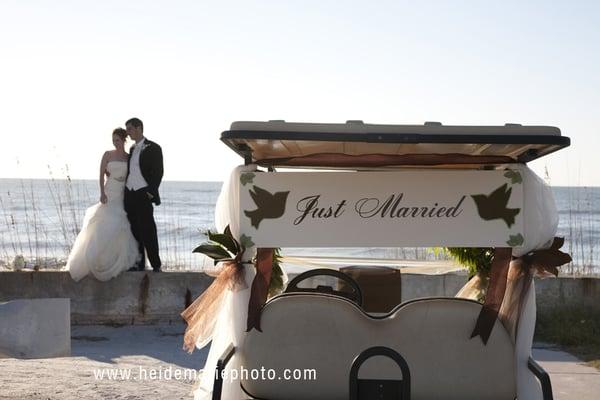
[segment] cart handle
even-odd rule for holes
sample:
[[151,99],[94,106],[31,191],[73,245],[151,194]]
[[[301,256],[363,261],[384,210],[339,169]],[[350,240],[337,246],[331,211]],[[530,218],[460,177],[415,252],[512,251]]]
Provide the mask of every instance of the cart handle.
[[366,349],[355,358],[351,367],[349,381],[350,400],[361,400],[359,397],[359,381],[358,377],[359,369],[366,360],[376,356],[383,356],[392,359],[399,367],[402,374],[401,387],[401,400],[410,400],[410,372],[407,361],[397,352],[390,348],[382,346],[377,346]]
[[224,352],[217,362],[216,367],[214,381],[213,385],[212,400],[219,400],[221,399],[223,384],[222,374],[231,358],[232,358],[235,352],[235,347],[230,343]]
[[543,397],[543,400],[553,400],[553,396],[551,382],[549,375],[542,367],[540,364],[539,364],[530,356],[528,360],[528,367],[538,379],[541,385]]

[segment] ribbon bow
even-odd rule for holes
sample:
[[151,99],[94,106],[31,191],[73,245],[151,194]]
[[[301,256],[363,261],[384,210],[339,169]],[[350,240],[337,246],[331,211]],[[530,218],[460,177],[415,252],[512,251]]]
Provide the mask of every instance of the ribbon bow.
[[558,276],[558,267],[573,261],[570,255],[559,250],[564,244],[564,238],[555,237],[551,246],[549,249],[536,250],[521,257],[514,260],[513,262],[519,262],[541,274],[545,274],[549,273],[555,276]]
[[518,282],[523,281],[518,296],[508,296],[512,299],[517,299],[506,306],[502,316],[503,322],[511,328],[516,329],[524,300],[534,275],[536,272],[541,275],[551,274],[557,277],[558,273],[558,267],[572,261],[571,255],[558,250],[564,245],[564,238],[555,237],[550,248],[533,251],[520,257],[511,259],[512,248],[496,248],[492,263],[490,280],[485,302],[481,310],[470,338],[480,336],[485,345],[488,341],[504,300],[506,293],[514,294]]

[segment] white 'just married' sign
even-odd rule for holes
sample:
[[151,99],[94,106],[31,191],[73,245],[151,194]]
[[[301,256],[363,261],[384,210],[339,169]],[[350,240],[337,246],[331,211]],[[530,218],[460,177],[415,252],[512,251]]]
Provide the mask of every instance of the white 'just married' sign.
[[445,246],[470,247],[518,247],[524,245],[523,228],[523,184],[520,168],[497,171],[425,170],[382,172],[303,172],[245,173],[240,176],[240,223],[242,239],[259,247],[411,247]]

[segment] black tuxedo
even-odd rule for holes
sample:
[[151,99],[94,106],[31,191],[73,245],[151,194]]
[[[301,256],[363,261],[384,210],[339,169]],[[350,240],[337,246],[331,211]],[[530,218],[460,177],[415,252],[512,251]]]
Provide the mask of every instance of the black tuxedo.
[[[147,139],[144,139],[139,159],[140,168],[143,178],[148,184],[147,192],[153,195],[152,202],[160,206],[160,197],[158,189],[162,179],[163,173],[163,167],[162,148],[157,144]],[[135,144],[130,150],[128,158],[128,167],[127,178],[129,175],[131,158],[135,147]]]
[[[144,138],[139,158],[139,165],[142,176],[148,185],[135,191],[125,187],[124,205],[131,227],[132,233],[138,242],[141,260],[137,266],[137,270],[143,270],[145,266],[145,252],[154,270],[161,270],[156,226],[153,215],[153,203],[160,205],[159,187],[163,174],[163,163],[161,146]],[[132,156],[135,145],[130,150],[128,161],[128,168],[127,177],[129,177]]]

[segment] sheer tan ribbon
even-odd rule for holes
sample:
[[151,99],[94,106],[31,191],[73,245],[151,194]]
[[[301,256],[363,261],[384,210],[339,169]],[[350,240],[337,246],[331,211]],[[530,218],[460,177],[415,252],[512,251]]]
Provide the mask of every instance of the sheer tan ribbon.
[[190,353],[192,353],[197,343],[200,348],[207,344],[211,340],[215,325],[218,318],[225,298],[228,290],[233,291],[238,291],[247,287],[244,280],[244,267],[240,260],[243,253],[239,253],[234,260],[226,261],[222,262],[222,268],[218,276],[208,288],[188,307],[181,314],[182,318],[187,322],[187,327],[184,336],[184,343],[183,348]]

